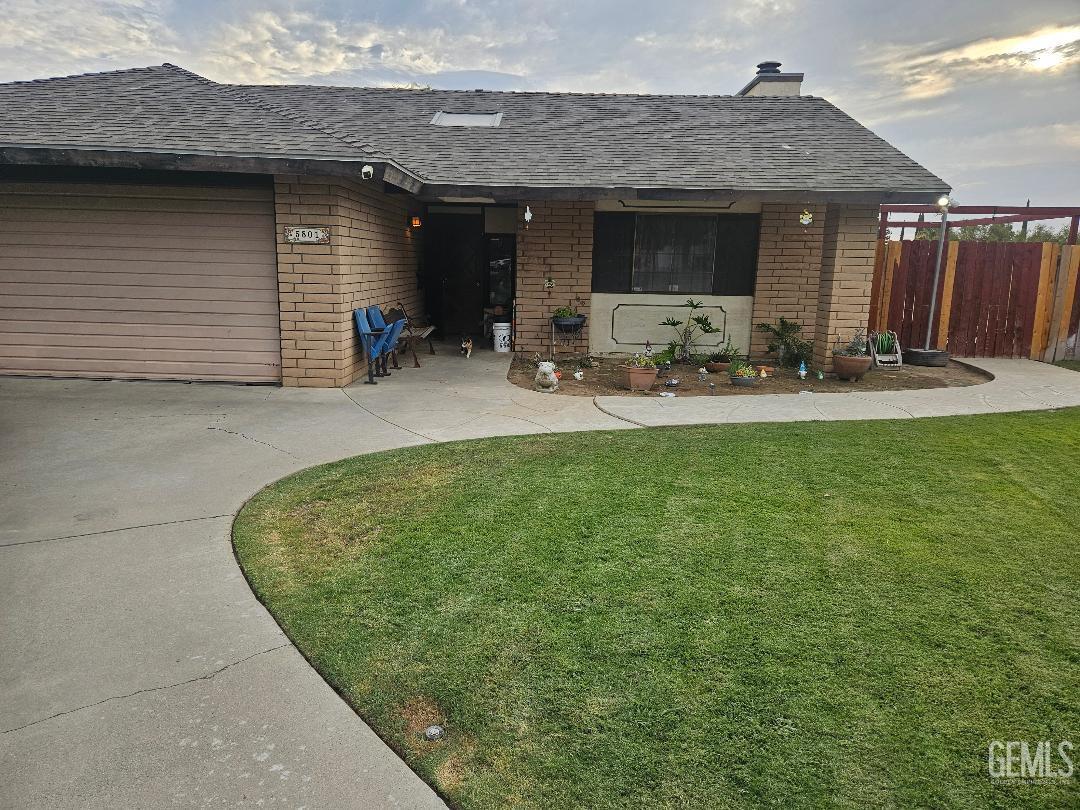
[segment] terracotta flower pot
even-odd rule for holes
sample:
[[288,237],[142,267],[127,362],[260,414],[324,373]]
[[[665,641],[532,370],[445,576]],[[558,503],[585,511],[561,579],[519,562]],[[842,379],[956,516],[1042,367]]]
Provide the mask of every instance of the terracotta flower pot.
[[656,381],[657,377],[657,373],[655,368],[650,366],[642,367],[619,365],[618,367],[622,375],[622,381],[623,387],[632,390],[648,391]]
[[852,356],[833,354],[833,368],[839,378],[855,382],[859,381],[870,369],[872,359],[869,355],[863,356]]
[[711,373],[719,373],[728,371],[730,367],[730,362],[716,362],[710,361],[705,363],[706,370]]

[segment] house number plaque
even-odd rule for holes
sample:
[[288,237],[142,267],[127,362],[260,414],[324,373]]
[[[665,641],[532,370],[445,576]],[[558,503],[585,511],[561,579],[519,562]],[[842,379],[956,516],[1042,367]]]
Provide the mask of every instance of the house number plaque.
[[285,242],[290,243],[313,244],[328,244],[330,240],[329,228],[325,227],[306,227],[290,226],[285,228]]

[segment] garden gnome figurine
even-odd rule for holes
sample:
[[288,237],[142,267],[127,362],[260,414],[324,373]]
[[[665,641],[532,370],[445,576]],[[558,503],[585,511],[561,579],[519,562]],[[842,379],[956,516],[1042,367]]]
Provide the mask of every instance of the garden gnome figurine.
[[644,351],[644,357],[653,357],[653,349],[650,341],[647,341]]
[[553,362],[543,361],[538,364],[537,372],[534,378],[534,383],[537,390],[541,392],[550,393],[554,393],[558,386],[559,381],[555,374],[555,365]]
[[801,380],[805,380],[807,375],[807,369],[804,359],[800,364],[798,371],[799,377]]

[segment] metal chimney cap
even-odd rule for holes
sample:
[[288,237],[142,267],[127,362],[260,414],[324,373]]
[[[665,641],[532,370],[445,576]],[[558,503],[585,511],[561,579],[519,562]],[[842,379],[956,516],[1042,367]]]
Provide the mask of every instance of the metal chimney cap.
[[777,61],[763,61],[757,65],[757,75],[768,74],[779,74],[780,72],[781,62]]

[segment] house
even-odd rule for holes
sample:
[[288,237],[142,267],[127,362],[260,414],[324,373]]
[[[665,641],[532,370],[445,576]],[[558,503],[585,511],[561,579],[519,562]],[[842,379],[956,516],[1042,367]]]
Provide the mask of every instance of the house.
[[734,96],[625,95],[219,84],[172,65],[0,84],[0,374],[253,381],[299,386],[343,386],[365,369],[350,315],[355,306],[402,303],[411,315],[429,318],[448,337],[478,332],[499,311],[513,315],[516,351],[528,355],[549,350],[551,311],[570,304],[590,319],[569,350],[633,351],[668,338],[658,323],[690,297],[703,301],[724,337],[760,353],[765,346],[751,324],[785,317],[800,322],[825,366],[832,342],[867,321],[878,205],[885,202],[930,202],[949,189],[944,182],[821,98],[800,94],[802,76],[763,62],[753,80]]

